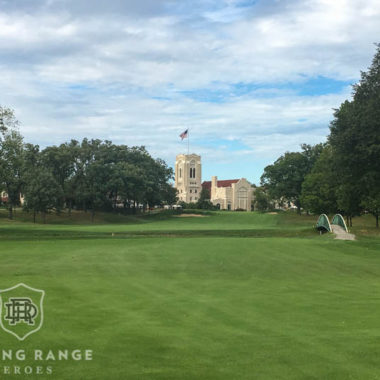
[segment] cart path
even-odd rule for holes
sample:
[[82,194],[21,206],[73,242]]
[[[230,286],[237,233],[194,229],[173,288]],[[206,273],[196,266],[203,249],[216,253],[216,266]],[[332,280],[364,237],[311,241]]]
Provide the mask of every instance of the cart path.
[[332,229],[334,234],[336,235],[335,239],[344,240],[355,240],[355,235],[347,232],[340,226],[338,225],[332,225]]

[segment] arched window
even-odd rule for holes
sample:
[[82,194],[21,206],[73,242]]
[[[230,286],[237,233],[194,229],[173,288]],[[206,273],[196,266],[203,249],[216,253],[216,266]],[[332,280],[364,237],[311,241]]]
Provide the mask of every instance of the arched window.
[[194,160],[193,159],[190,163],[190,178],[195,178],[195,164],[196,164]]

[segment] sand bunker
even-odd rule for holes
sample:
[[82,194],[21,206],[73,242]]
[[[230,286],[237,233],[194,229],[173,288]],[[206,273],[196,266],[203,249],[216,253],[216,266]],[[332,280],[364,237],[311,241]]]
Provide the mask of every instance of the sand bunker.
[[175,217],[205,217],[205,215],[197,214],[182,214],[178,215],[175,215]]

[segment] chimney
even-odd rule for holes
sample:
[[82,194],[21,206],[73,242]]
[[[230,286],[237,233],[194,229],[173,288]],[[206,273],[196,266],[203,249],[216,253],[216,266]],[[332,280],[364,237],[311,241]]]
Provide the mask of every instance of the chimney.
[[211,199],[215,198],[217,186],[217,176],[212,176],[211,181]]

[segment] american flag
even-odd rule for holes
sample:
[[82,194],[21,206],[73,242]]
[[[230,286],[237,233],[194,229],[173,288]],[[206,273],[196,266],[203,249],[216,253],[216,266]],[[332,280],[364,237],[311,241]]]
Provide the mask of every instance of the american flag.
[[187,137],[188,137],[188,129],[187,129],[178,136],[181,137],[182,140]]

